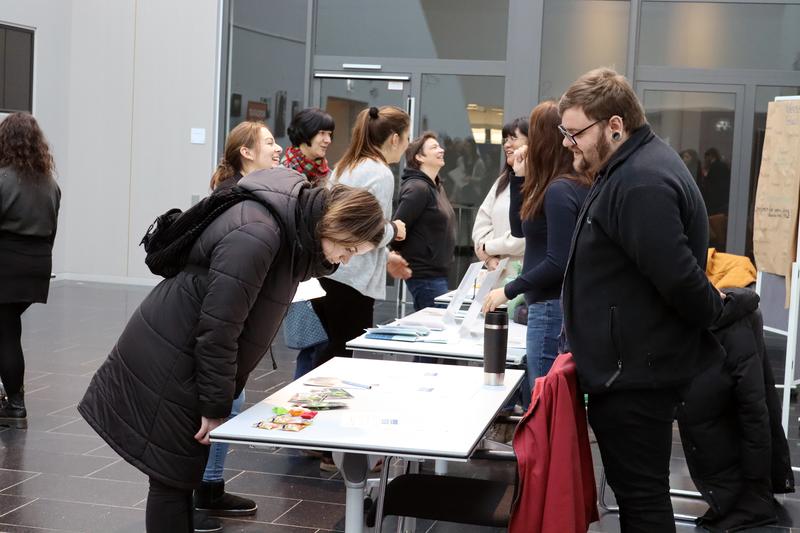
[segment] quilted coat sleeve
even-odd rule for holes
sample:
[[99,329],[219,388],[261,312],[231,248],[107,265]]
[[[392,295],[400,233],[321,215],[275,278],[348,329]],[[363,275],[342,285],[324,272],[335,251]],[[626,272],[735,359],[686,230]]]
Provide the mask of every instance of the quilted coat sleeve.
[[238,341],[248,315],[261,290],[280,245],[280,236],[277,227],[261,222],[246,224],[231,232],[218,242],[211,253],[207,291],[202,303],[198,324],[195,349],[195,375],[198,392],[200,415],[210,418],[223,418],[229,415],[234,397],[235,379],[237,367]]

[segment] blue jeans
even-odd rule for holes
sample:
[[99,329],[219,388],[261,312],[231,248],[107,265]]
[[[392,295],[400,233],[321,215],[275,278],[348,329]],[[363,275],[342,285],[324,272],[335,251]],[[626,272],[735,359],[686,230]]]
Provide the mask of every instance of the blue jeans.
[[560,299],[554,299],[534,303],[528,306],[528,315],[526,345],[526,354],[527,374],[522,386],[523,407],[527,409],[534,386],[536,378],[546,375],[550,369],[558,354],[558,345],[563,319]]
[[308,347],[304,348],[298,352],[296,363],[296,368],[294,378],[296,380],[309,372],[314,368],[318,353],[323,353],[327,347],[328,343],[324,342]]
[[[223,472],[225,460],[229,446],[227,443],[212,443],[210,446],[209,455],[203,477],[203,482],[211,482],[223,480]],[[240,395],[234,399],[231,410],[230,419],[240,413],[245,400],[245,392],[243,389]]]
[[448,292],[448,281],[446,277],[438,277],[436,278],[411,278],[405,281],[406,285],[414,300],[414,310],[417,311],[429,307],[433,307],[435,298]]

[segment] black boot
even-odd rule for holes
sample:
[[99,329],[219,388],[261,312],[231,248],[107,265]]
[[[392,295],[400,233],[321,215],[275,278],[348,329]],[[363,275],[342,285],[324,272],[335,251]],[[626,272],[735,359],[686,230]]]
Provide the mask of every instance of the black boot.
[[207,515],[207,513],[195,510],[193,515],[194,531],[196,533],[212,533],[222,531],[223,527],[220,521]]
[[195,509],[206,512],[212,516],[241,516],[252,515],[256,513],[257,507],[256,503],[252,500],[233,495],[224,491],[224,480],[209,482],[202,481],[200,488],[195,493]]
[[18,429],[27,429],[26,410],[24,400],[24,390],[16,393],[9,394],[7,398],[0,403],[0,426],[14,427]]

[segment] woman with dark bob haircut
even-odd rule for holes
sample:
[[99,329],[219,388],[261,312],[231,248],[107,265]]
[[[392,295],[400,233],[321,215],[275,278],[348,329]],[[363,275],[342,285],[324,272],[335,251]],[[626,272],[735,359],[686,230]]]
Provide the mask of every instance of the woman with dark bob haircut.
[[296,114],[287,130],[291,145],[286,151],[281,163],[288,168],[296,170],[307,177],[313,186],[324,186],[330,171],[326,157],[328,148],[331,144],[335,125],[333,118],[326,112],[318,108],[306,108]]
[[[316,107],[303,109],[295,115],[287,130],[292,145],[288,147],[281,161],[282,166],[296,170],[304,175],[314,187],[325,187],[330,171],[326,157],[328,148],[331,143],[335,125],[333,118],[326,112]],[[318,353],[323,352],[328,342],[323,327],[309,302],[302,301],[292,304],[285,320],[284,337],[288,347],[298,348],[294,378],[297,379],[312,369]],[[307,332],[307,335],[296,335],[298,331]],[[311,332],[318,332],[316,339]]]
[[19,428],[27,428],[26,408],[24,402],[24,358],[21,343],[21,315],[33,303],[47,303],[52,262],[52,248],[56,233],[57,219],[60,203],[60,190],[54,178],[54,162],[44,135],[34,117],[26,113],[13,113],[0,123],[0,378],[5,389],[5,396],[0,389],[0,425],[10,425]]

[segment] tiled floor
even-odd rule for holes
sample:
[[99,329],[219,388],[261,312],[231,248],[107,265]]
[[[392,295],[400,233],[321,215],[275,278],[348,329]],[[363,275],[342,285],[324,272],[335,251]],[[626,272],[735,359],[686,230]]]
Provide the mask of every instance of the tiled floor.
[[[107,532],[135,532],[144,531],[144,503],[147,491],[146,477],[116,456],[79,416],[75,408],[96,368],[101,364],[135,307],[148,292],[147,288],[59,281],[53,283],[49,305],[35,305],[24,315],[24,345],[26,356],[26,398],[30,425],[26,431],[0,428],[0,532],[76,531]],[[316,461],[291,450],[232,446],[226,462],[227,489],[255,499],[260,507],[254,518],[224,521],[226,532],[291,532],[342,531],[344,523],[344,486],[338,474],[321,473]],[[248,405],[259,401],[292,380],[295,353],[284,348],[280,335],[274,346],[279,369],[273,371],[268,357],[251,376],[246,391]],[[490,476],[513,480],[513,465],[483,462],[475,465],[455,465],[450,470],[460,475]],[[783,503],[781,527],[761,528],[761,532],[800,531],[800,496],[780,499]],[[691,488],[676,431],[672,467],[674,488]],[[494,530],[460,525],[419,521],[416,531],[479,533]],[[610,513],[592,526],[592,532],[619,532],[618,520]],[[675,500],[675,512],[696,513],[704,511],[703,504]],[[800,442],[795,421],[790,443],[795,464],[800,465]],[[781,339],[772,338],[768,341],[776,355],[776,370],[782,369]],[[387,319],[392,307],[387,304],[379,306],[377,320]],[[699,531],[692,526],[680,524],[679,532]],[[393,532],[393,519],[385,520],[385,529]]]

